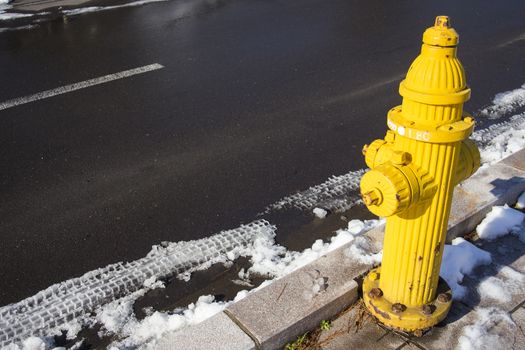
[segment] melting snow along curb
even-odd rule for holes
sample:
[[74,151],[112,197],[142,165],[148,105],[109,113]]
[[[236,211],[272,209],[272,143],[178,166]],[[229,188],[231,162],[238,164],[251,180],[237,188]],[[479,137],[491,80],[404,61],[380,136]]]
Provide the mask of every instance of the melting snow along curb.
[[211,237],[199,240],[171,244],[164,248],[157,246],[144,258],[128,263],[117,263],[88,273],[78,278],[54,285],[25,300],[0,308],[0,348],[34,335],[46,335],[59,326],[93,310],[99,305],[115,299],[119,296],[131,293],[141,288],[153,279],[159,279],[175,275],[184,275],[218,262],[227,260],[227,253],[247,246],[260,236],[273,235],[275,228],[264,220],[259,220],[232,230],[223,231]]

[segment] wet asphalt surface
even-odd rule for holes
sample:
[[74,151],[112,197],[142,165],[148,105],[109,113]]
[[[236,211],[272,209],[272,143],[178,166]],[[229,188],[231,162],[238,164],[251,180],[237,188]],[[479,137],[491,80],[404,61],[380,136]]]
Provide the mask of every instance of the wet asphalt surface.
[[[418,52],[423,30],[432,24],[435,15],[448,14],[461,38],[459,53],[474,93],[466,108],[472,112],[491,102],[495,93],[519,87],[525,82],[525,40],[525,2],[508,0],[504,6],[491,1],[442,1],[438,4],[414,1],[381,2],[377,1],[275,0],[171,1],[46,21],[31,29],[0,32],[0,102],[72,83],[154,63],[165,65],[163,69],[0,111],[0,305],[15,302],[53,284],[111,263],[141,258],[158,242],[196,239],[252,221],[264,208],[282,197],[324,181],[331,175],[338,175],[364,167],[360,150],[363,144],[384,134],[386,110],[401,102],[396,87]],[[306,248],[316,237],[299,228],[312,221],[312,215],[277,213],[278,241],[294,249]]]

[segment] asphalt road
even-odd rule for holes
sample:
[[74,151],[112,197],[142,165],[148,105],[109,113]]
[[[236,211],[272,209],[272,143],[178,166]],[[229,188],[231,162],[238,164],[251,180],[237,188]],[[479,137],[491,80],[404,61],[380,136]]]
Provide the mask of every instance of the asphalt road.
[[[467,110],[476,110],[490,102],[495,93],[515,88],[525,83],[525,2],[518,0],[501,4],[491,1],[445,1],[429,3],[419,1],[277,0],[169,1],[42,22],[34,29],[0,32],[0,102],[155,63],[162,64],[164,68],[1,110],[0,118],[0,305],[17,301],[55,283],[113,262],[139,258],[158,242],[197,239],[253,220],[265,207],[284,196],[322,182],[327,178],[363,167],[361,145],[384,134],[386,110],[401,102],[396,89],[413,58],[418,54],[422,33],[440,13],[449,15],[461,38],[459,53],[473,91]],[[282,241],[294,241],[292,230]]]

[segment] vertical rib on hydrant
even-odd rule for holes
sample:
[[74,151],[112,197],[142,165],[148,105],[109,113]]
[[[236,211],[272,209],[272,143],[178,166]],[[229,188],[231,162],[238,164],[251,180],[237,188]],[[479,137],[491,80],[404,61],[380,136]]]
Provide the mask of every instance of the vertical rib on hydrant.
[[389,327],[405,331],[416,332],[430,328],[446,317],[451,305],[452,295],[449,287],[439,276],[454,186],[476,171],[480,163],[480,156],[476,145],[468,139],[474,127],[474,119],[463,111],[463,103],[470,98],[470,90],[467,86],[463,67],[456,56],[458,35],[454,29],[449,27],[449,17],[437,16],[434,26],[424,32],[421,52],[411,65],[404,81],[400,82],[399,93],[403,98],[401,106],[394,107],[388,112],[387,121],[388,130],[384,139],[376,140],[363,148],[366,162],[370,169],[361,180],[361,192],[364,203],[372,213],[382,217],[387,217],[384,240],[382,264],[367,275],[363,283],[363,296],[366,306],[377,319]]

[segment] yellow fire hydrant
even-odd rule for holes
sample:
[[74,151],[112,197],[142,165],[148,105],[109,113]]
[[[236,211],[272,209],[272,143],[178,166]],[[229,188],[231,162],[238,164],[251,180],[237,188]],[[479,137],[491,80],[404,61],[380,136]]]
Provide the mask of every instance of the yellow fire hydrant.
[[371,271],[363,280],[363,297],[367,308],[377,319],[388,327],[418,334],[443,320],[451,307],[452,293],[446,282],[439,278],[440,269],[452,199],[453,188],[477,170],[480,163],[480,156],[476,145],[468,138],[474,128],[474,119],[463,111],[463,103],[470,98],[470,90],[467,86],[463,67],[456,55],[459,34],[449,26],[449,17],[437,16],[434,26],[424,32],[421,53],[411,65],[404,81],[400,83],[399,92],[403,98],[402,105],[392,108],[388,113],[387,120],[388,130],[384,139],[376,140],[362,148],[366,163],[371,170],[364,174],[360,183],[363,201],[371,212],[382,217],[387,217],[381,266]]

